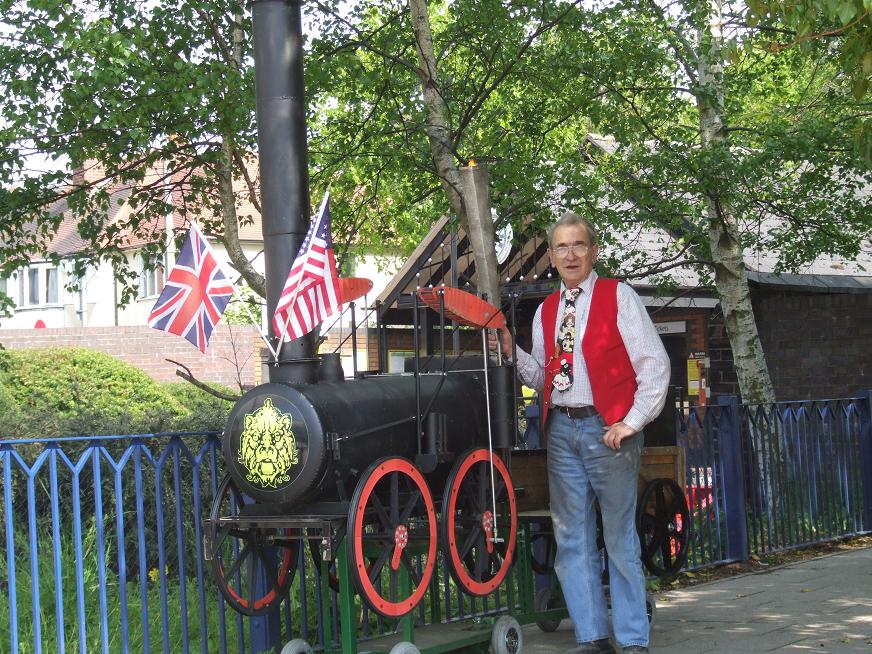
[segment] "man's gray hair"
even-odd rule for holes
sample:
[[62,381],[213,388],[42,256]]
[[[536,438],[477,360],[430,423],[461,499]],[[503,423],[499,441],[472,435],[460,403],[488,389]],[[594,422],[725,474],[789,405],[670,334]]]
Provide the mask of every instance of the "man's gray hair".
[[589,220],[573,212],[565,212],[557,221],[548,227],[546,234],[549,247],[553,246],[553,234],[557,228],[565,226],[583,226],[587,231],[591,247],[598,243],[597,232]]

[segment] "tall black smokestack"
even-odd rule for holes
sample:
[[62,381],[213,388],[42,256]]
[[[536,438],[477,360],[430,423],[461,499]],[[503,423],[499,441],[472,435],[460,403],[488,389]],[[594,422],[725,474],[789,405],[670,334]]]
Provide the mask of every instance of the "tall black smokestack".
[[[271,319],[291,264],[308,229],[310,208],[308,185],[308,164],[301,15],[301,0],[253,0],[253,25],[261,199],[268,315],[270,319],[269,331],[271,338],[275,337]],[[315,381],[315,367],[309,363],[314,354],[313,340],[309,337],[283,344],[279,366],[269,366],[270,382],[308,383]]]

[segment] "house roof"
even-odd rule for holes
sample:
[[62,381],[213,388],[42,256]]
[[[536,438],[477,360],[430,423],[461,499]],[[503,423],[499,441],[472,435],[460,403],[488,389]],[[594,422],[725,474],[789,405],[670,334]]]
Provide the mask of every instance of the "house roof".
[[[49,209],[52,214],[64,213],[57,231],[48,242],[47,251],[64,257],[87,250],[91,245],[79,233],[79,219],[68,212],[68,204],[65,199],[57,202]],[[237,215],[239,219],[239,239],[244,242],[259,242],[263,241],[260,215],[251,199],[248,187],[244,179],[234,179],[233,186],[237,201]],[[125,225],[116,239],[123,249],[137,249],[156,241],[166,232],[167,216],[157,216],[148,223],[140,224],[136,232]],[[126,186],[112,191],[105,222],[107,226],[114,224],[124,225],[134,209],[127,201],[132,192],[132,187]],[[173,224],[176,232],[187,231],[191,220],[177,209],[174,213]],[[173,193],[173,203],[178,207],[182,206],[185,181],[177,181]],[[257,188],[257,157],[247,157],[248,173]],[[143,184],[149,184],[162,175],[158,169],[146,175]]]
[[[387,322],[391,320],[387,312],[393,308],[408,309],[412,303],[411,293],[422,287],[454,286],[476,292],[473,284],[475,265],[469,241],[462,227],[453,226],[446,216],[439,219],[377,299]],[[745,258],[749,279],[754,284],[794,290],[818,290],[828,292],[872,292],[872,267],[872,248],[865,248],[857,258],[851,261],[829,255],[822,256],[793,274],[775,273],[777,258],[773,256],[761,256],[754,252],[746,253]],[[523,235],[515,237],[508,257],[499,266],[503,301],[513,295],[520,297],[543,297],[553,290],[556,280],[556,272],[550,265],[545,238],[540,236],[528,237]],[[613,253],[625,256],[630,249],[638,250],[640,259],[660,257],[664,247],[675,250],[679,243],[663,230],[644,229],[628,234],[618,235],[612,243],[603,244],[603,256]],[[688,266],[674,268],[662,273],[687,295],[711,296],[711,292],[701,286],[700,278],[694,270]],[[641,293],[657,288],[657,279],[653,276],[627,280]],[[766,270],[754,270],[754,266],[767,266]],[[457,262],[452,266],[452,248]]]

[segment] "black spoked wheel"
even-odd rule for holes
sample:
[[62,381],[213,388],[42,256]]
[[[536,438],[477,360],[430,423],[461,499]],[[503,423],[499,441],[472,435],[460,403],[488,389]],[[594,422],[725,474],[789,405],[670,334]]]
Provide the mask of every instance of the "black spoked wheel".
[[532,553],[531,560],[531,567],[535,573],[544,575],[551,574],[554,570],[554,565],[556,557],[556,541],[552,532],[548,531],[534,533],[530,540]]
[[391,457],[375,462],[360,478],[349,509],[349,552],[351,577],[365,602],[378,614],[390,618],[401,617],[416,607],[425,595],[434,571],[436,556],[436,515],[431,493],[420,471],[408,460],[398,457]]
[[663,578],[676,574],[686,562],[688,552],[690,528],[689,512],[684,492],[675,481],[668,479],[657,479],[648,484],[644,491],[637,507],[637,529],[640,537],[642,561],[648,570],[653,574]]
[[237,488],[228,474],[221,482],[210,512],[210,519],[206,527],[211,545],[211,567],[221,593],[234,610],[245,615],[259,615],[272,609],[282,601],[294,577],[298,559],[299,541],[291,537],[290,530],[277,531],[254,528],[241,528],[234,523],[234,519],[242,513],[246,505],[251,502]]
[[459,585],[469,594],[482,596],[493,592],[505,578],[511,567],[517,536],[517,512],[515,491],[508,471],[502,460],[485,448],[477,448],[468,452],[456,462],[447,480],[443,499],[441,524],[443,546],[451,573]]

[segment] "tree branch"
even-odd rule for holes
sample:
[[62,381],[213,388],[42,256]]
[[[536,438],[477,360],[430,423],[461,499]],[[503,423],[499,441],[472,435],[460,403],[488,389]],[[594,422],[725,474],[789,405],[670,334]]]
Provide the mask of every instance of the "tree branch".
[[231,402],[235,402],[240,399],[241,395],[232,395],[219,391],[200,381],[194,377],[189,367],[177,361],[170,359],[164,359],[182,369],[176,369],[176,375],[200,389],[220,399],[226,400]]

